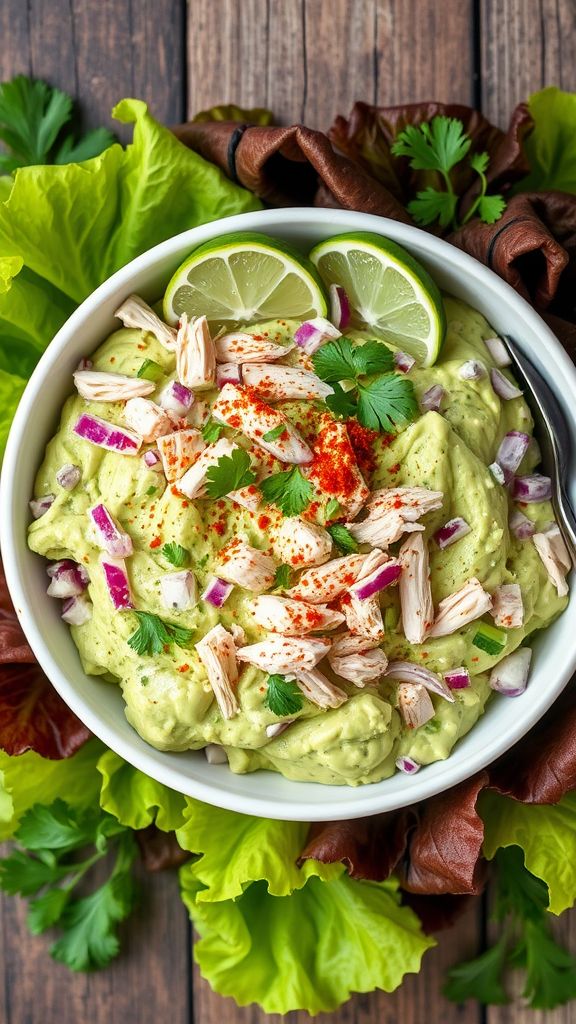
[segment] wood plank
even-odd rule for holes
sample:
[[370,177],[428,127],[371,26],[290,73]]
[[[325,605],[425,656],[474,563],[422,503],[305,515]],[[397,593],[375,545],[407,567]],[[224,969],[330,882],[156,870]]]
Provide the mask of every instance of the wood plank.
[[530,93],[548,85],[557,85],[569,91],[576,90],[576,5],[573,0],[480,0],[481,22],[480,41],[482,109],[489,119],[505,127],[514,105],[528,97]]
[[17,898],[2,896],[0,900],[0,962],[4,966],[0,976],[0,1020],[5,1024],[77,1024],[83,1020],[95,1024],[155,1024],[166,1019],[168,1007],[171,1024],[188,1024],[191,1019],[191,999],[187,981],[190,959],[188,918],[179,896],[176,873],[170,872],[148,874],[140,870],[141,904],[122,928],[122,953],[105,971],[88,974],[75,974],[49,957],[48,948],[53,938],[30,935],[25,924],[26,902]]
[[[285,0],[280,4],[255,0],[192,0],[188,23],[188,116],[211,106],[233,101],[242,106],[269,106],[283,124],[302,121],[312,127],[328,128],[337,113],[348,114],[356,99],[387,104],[429,99],[471,102],[473,95],[473,0],[448,0],[442,5],[412,0],[308,0]],[[211,60],[206,60],[206,40],[211,40]],[[444,31],[448,19],[450,31]]]
[[[469,1005],[462,1007],[448,1002],[441,994],[440,987],[447,968],[465,957],[474,956],[478,951],[481,907],[479,902],[470,908],[454,928],[438,936],[438,947],[425,954],[420,975],[408,975],[403,985],[396,993],[386,994],[381,992],[355,996],[336,1013],[319,1015],[312,1019],[319,1024],[418,1024],[429,1021],[435,1024],[482,1024],[481,1009]],[[295,1012],[282,1016],[274,1014],[268,1015],[255,1006],[238,1008],[232,999],[213,994],[195,964],[194,969],[194,1024],[310,1024],[311,1019],[305,1012]]]

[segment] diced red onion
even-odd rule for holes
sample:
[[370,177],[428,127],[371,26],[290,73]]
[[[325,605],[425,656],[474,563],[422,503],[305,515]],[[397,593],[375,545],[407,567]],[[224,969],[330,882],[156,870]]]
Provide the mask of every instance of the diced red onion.
[[201,596],[201,598],[216,607],[222,607],[232,592],[234,585],[222,579],[215,577],[210,580],[205,590]]
[[506,483],[510,482],[514,474],[520,465],[525,454],[530,444],[531,440],[530,436],[525,433],[518,431],[510,431],[504,437],[499,447],[496,457],[496,461],[503,471]]
[[48,596],[62,599],[69,598],[82,594],[86,589],[88,582],[88,577],[85,568],[69,559],[65,559],[47,566],[47,573],[51,580],[46,592]]
[[395,763],[398,770],[406,774],[414,774],[418,772],[421,766],[420,764],[413,759],[407,756],[401,756],[397,758]]
[[388,666],[384,676],[389,676],[401,682],[423,685],[427,690],[440,696],[450,702],[456,701],[449,688],[440,676],[423,666],[407,661],[391,661]]
[[509,520],[509,527],[511,531],[518,540],[529,540],[536,532],[536,527],[534,523],[519,510],[516,510],[511,513]]
[[532,503],[550,500],[552,495],[552,490],[551,479],[546,476],[537,474],[526,476],[516,477],[513,483],[512,490],[512,496],[517,500],[524,503]]
[[77,595],[69,598],[63,602],[61,618],[70,625],[80,626],[86,623],[92,618],[93,608],[92,602],[88,599],[86,595]]
[[193,392],[178,381],[171,381],[162,390],[159,396],[158,402],[162,408],[169,412],[173,412],[178,416],[185,416],[189,410],[194,400],[194,396]]
[[340,331],[328,320],[322,317],[318,317],[312,320],[303,322],[294,334],[294,340],[298,346],[304,350],[307,354],[311,355],[317,351],[320,347],[328,341],[335,339],[341,336]]
[[416,361],[412,356],[405,352],[401,351],[395,351],[393,358],[395,367],[400,372],[407,374],[415,366]]
[[468,670],[462,666],[444,673],[444,680],[450,689],[459,689],[468,688],[470,685],[470,676]]
[[88,358],[83,357],[80,361],[76,369],[78,371],[92,370],[93,366],[93,362]]
[[350,303],[347,295],[343,287],[335,284],[331,284],[329,289],[330,311],[330,320],[336,327],[342,330],[346,328],[350,323],[351,315]]
[[394,560],[390,560],[371,574],[353,585],[350,591],[360,600],[366,600],[398,580],[402,570],[400,563]]
[[81,478],[81,468],[72,464],[65,464],[56,472],[56,479],[59,485],[64,489],[71,492],[77,485]]
[[223,764],[228,764],[228,758],[225,749],[217,744],[209,744],[204,748],[204,752],[207,762],[212,765]]
[[486,374],[486,369],[483,363],[477,360],[468,360],[460,366],[459,375],[462,380],[470,380],[474,381],[482,379]]
[[504,472],[501,466],[497,462],[493,462],[495,463],[490,464],[488,468],[495,479],[498,483],[504,485],[506,482],[506,477]]
[[131,537],[121,529],[108,510],[103,504],[99,504],[89,509],[89,515],[94,526],[98,545],[109,554],[122,558],[133,554],[133,545]]
[[440,549],[444,549],[448,547],[471,532],[471,528],[465,520],[461,517],[455,517],[439,528],[434,537]]
[[241,364],[229,363],[222,363],[217,365],[216,370],[216,383],[218,388],[222,388],[227,384],[242,385],[242,368]]
[[489,683],[491,688],[497,692],[509,697],[519,696],[526,690],[532,653],[531,648],[521,647],[498,663],[491,672]]
[[42,517],[50,508],[55,500],[55,494],[47,494],[38,499],[33,499],[28,503],[34,519],[36,520]]
[[424,411],[439,411],[443,400],[446,394],[445,389],[440,385],[437,384],[433,385],[424,392],[420,400],[420,408]]
[[116,610],[128,610],[134,607],[131,594],[129,581],[125,563],[123,559],[110,556],[101,556],[101,563],[107,588],[113,605]]
[[484,343],[489,352],[491,357],[498,367],[502,368],[510,365],[512,361],[507,349],[501,338],[497,337],[486,339],[484,339]]
[[509,400],[522,396],[522,391],[518,388],[498,369],[492,368],[490,371],[490,375],[493,389],[498,396],[504,400]]
[[126,455],[136,455],[142,444],[142,438],[134,432],[116,425],[87,413],[83,413],[79,418],[73,429],[76,434],[83,439],[97,446],[113,451],[120,452]]
[[163,603],[166,608],[181,611],[187,610],[195,605],[198,599],[195,575],[188,569],[163,575],[160,582],[160,587]]
[[291,719],[282,722],[269,724],[266,728],[266,736],[270,739],[272,739],[284,732],[295,721]]
[[48,576],[52,579],[64,570],[74,569],[78,574],[79,579],[86,587],[90,581],[90,578],[87,570],[81,563],[77,563],[70,559],[63,559],[58,561],[50,563],[47,567],[46,571]]
[[144,453],[143,458],[144,463],[148,469],[158,472],[162,472],[162,461],[160,453],[157,449],[150,449]]

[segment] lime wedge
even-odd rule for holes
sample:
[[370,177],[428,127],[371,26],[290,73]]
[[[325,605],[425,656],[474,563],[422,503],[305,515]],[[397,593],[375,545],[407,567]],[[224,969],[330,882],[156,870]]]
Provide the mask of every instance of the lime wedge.
[[412,355],[421,366],[430,366],[436,361],[445,335],[446,322],[441,293],[427,271],[401,245],[373,233],[347,233],[329,239],[317,245],[310,254],[311,261],[316,266],[325,285],[336,284],[343,287],[350,301],[352,326],[359,329],[370,329],[377,336]]
[[278,318],[304,320],[326,315],[327,307],[324,291],[319,275],[308,259],[286,244],[261,234],[242,232],[219,237],[198,247],[176,271],[166,290],[163,307],[165,320],[174,326],[183,313],[192,316],[205,315],[213,329],[229,329],[233,326]]

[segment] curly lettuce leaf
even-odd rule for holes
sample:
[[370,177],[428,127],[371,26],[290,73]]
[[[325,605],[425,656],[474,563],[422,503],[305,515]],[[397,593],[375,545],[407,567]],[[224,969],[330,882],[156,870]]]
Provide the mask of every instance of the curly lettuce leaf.
[[516,191],[557,190],[576,194],[576,93],[565,92],[554,86],[550,86],[532,95],[527,103],[534,122],[534,128],[524,141],[525,150],[530,166],[530,172],[517,186]]
[[569,794],[556,805],[524,804],[488,791],[480,797],[479,809],[485,825],[483,852],[488,859],[492,859],[500,847],[519,846],[524,852],[524,862],[527,869],[545,882],[549,890],[549,910],[556,915],[573,906],[576,899],[576,793]]
[[16,409],[27,382],[20,376],[0,368],[0,457],[4,450],[10,428]]
[[197,875],[197,863],[189,863],[180,870],[181,894],[200,937],[193,950],[202,973],[216,992],[233,997],[240,1007],[256,1002],[268,1013],[284,1013],[302,1008],[311,1014],[334,1011],[354,992],[370,992],[377,988],[390,992],[398,987],[406,973],[418,972],[423,953],[436,942],[423,934],[417,917],[408,907],[400,906],[395,880],[379,883],[353,881],[346,875],[327,883],[314,876],[287,898],[279,899],[267,893],[264,882],[252,883],[238,899],[212,903],[201,900],[202,884]]
[[120,823],[133,829],[142,829],[153,823],[162,831],[172,831],[183,824],[187,798],[147,776],[126,762],[112,751],[108,749],[98,760],[97,769],[102,777],[102,784],[100,794],[100,804],[103,809],[115,817]]

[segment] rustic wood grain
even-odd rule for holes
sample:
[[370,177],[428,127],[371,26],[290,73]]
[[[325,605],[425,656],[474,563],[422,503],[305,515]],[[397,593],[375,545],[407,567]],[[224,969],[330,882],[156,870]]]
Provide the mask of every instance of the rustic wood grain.
[[504,126],[513,107],[536,90],[548,85],[557,85],[571,91],[576,90],[576,5],[574,0],[480,0],[480,56],[483,110],[491,120]]

